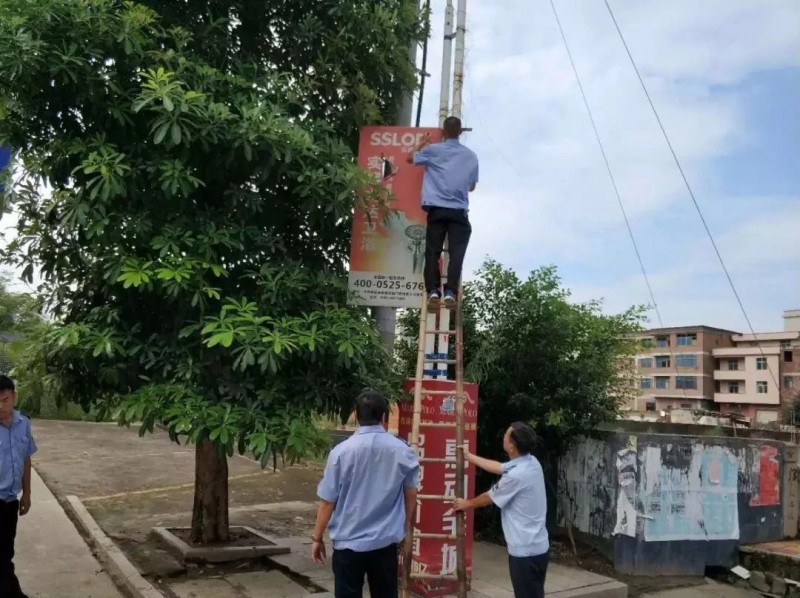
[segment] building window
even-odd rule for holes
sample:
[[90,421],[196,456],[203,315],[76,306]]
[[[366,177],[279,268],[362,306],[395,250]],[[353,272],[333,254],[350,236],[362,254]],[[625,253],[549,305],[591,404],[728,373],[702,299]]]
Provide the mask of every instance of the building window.
[[680,406],[683,409],[691,409],[692,407],[691,403],[681,403]]
[[759,370],[767,370],[767,359],[764,357],[758,357],[756,360],[756,369]]
[[756,386],[756,392],[759,394],[766,394],[768,391],[768,386],[766,381],[757,381]]
[[655,387],[658,389],[669,389],[669,378],[665,377],[656,377],[655,380]]
[[654,402],[647,402],[645,406],[646,411],[655,411],[656,409],[656,403]]
[[731,371],[736,371],[739,369],[738,366],[738,360],[736,359],[729,359],[728,362],[728,370]]
[[728,392],[731,394],[739,394],[739,382],[729,382],[728,387]]
[[789,350],[790,351],[784,351],[784,362],[793,362],[793,351]]
[[785,340],[780,342],[780,347],[784,349],[787,349],[791,347],[791,341],[787,341]]
[[650,349],[654,347],[654,344],[652,339],[647,338],[645,339],[641,339],[640,344],[641,348],[644,349]]
[[697,335],[693,333],[689,334],[677,334],[676,344],[679,346],[691,346],[696,344],[697,339]]
[[693,354],[683,354],[679,355],[676,355],[676,363],[677,367],[693,368],[697,367],[697,356]]
[[786,389],[790,389],[794,387],[794,378],[791,376],[784,376],[784,388]]
[[657,368],[668,368],[671,364],[669,356],[657,356],[655,359],[655,364]]
[[642,368],[652,368],[653,366],[653,359],[651,358],[643,358],[639,360],[639,366]]
[[676,376],[676,389],[686,389],[697,390],[697,378],[694,376]]
[[642,378],[640,382],[640,388],[644,389],[648,389],[652,388],[652,379],[650,378]]
[[660,348],[668,347],[670,346],[669,337],[667,336],[660,336],[656,338],[656,346]]

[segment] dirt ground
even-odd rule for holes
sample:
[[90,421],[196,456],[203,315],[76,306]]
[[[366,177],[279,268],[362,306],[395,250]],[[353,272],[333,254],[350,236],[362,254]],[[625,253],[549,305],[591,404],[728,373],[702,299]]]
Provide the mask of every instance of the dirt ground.
[[[103,529],[128,555],[144,575],[154,580],[183,576],[192,577],[215,568],[187,569],[160,547],[149,535],[154,526],[182,527],[190,524],[193,494],[194,450],[171,442],[164,431],[140,438],[135,429],[121,428],[114,424],[34,420],[33,431],[40,450],[33,458],[34,465],[53,493],[61,500],[68,494],[77,494]],[[247,525],[275,537],[306,536],[312,532],[315,512],[316,486],[322,474],[320,463],[262,470],[258,463],[245,457],[236,456],[229,460],[230,525]],[[555,562],[584,569],[628,583],[631,598],[652,591],[702,583],[702,578],[655,578],[625,576],[616,572],[605,557],[593,550],[581,547],[577,557],[559,539],[553,539],[552,557]],[[245,569],[251,565],[241,563],[230,566]]]

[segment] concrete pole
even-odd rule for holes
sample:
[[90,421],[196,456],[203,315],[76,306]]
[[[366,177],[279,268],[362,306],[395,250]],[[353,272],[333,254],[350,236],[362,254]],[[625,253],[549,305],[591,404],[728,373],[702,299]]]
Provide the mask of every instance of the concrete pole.
[[[377,329],[386,348],[393,355],[396,333],[396,315],[397,309],[393,307],[384,307],[378,306],[373,308],[373,316],[375,319]],[[395,124],[401,126],[410,126],[412,123],[414,98],[413,93],[409,93],[403,99],[395,119]],[[416,65],[417,51],[417,43],[413,41],[409,48],[409,56],[412,64]],[[410,4],[414,5],[418,15],[419,13],[419,0],[409,0]]]

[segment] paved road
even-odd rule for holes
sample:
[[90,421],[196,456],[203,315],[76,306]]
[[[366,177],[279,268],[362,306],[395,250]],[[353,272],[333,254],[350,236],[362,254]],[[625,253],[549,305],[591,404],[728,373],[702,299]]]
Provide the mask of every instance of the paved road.
[[23,589],[30,598],[63,598],[68,596],[78,598],[119,598],[123,596],[102,568],[58,502],[34,470],[32,474],[32,509],[25,517],[20,518],[17,535],[15,564]]
[[740,589],[735,587],[721,584],[706,584],[699,586],[676,589],[653,593],[646,594],[641,598],[760,598],[763,596],[758,592]]

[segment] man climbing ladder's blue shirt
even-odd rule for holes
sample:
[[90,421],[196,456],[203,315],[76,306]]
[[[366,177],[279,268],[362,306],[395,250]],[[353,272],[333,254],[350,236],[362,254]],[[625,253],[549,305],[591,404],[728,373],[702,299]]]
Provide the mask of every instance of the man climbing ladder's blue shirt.
[[422,206],[467,210],[469,206],[469,193],[478,182],[479,169],[477,154],[460,143],[458,139],[448,139],[442,142],[429,145],[413,154],[413,164],[426,167],[422,187]]

